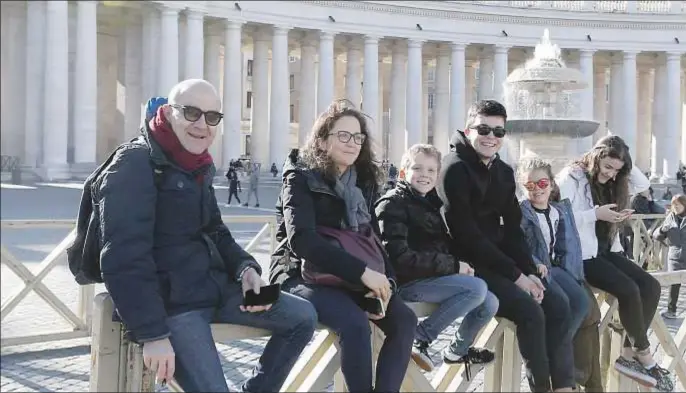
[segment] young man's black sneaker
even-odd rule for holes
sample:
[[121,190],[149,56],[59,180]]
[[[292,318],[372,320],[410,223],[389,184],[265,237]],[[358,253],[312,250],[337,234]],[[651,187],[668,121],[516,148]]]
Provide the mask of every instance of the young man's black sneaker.
[[415,340],[413,345],[412,352],[411,356],[414,361],[422,370],[430,372],[432,371],[434,366],[428,351],[430,344],[427,342],[419,340]]
[[465,364],[466,378],[470,381],[471,375],[470,364],[483,365],[491,363],[495,359],[495,355],[490,349],[470,347],[465,355],[460,355],[456,353],[457,346],[455,342],[453,342],[448,346],[447,346],[443,352],[444,362],[447,364]]

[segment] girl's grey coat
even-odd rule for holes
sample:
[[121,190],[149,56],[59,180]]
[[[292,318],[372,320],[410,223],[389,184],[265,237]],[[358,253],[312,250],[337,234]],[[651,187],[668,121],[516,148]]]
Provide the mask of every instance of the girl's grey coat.
[[[584,273],[580,238],[577,231],[571,204],[567,198],[559,202],[550,202],[551,207],[557,209],[559,216],[558,228],[556,228],[554,250],[560,267],[564,268],[578,281],[584,281]],[[522,211],[522,219],[521,226],[528,244],[531,250],[532,256],[536,265],[545,264],[549,269],[553,265],[548,252],[548,247],[535,212],[529,200],[524,200],[519,204]]]
[[666,240],[669,247],[668,256],[668,260],[670,271],[682,270],[686,270],[686,254],[684,250],[686,247],[686,219],[678,219],[674,213],[669,213],[664,222],[654,233],[654,238],[657,240],[662,241]]

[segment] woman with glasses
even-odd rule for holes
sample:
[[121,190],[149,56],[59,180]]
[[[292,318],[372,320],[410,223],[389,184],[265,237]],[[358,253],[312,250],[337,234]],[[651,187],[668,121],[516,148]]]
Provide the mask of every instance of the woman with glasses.
[[557,176],[556,181],[560,189],[561,197],[569,199],[572,205],[577,229],[580,236],[584,273],[589,284],[614,296],[618,300],[620,320],[627,333],[622,354],[615,362],[614,366],[617,371],[646,386],[653,387],[661,391],[670,391],[674,388],[668,371],[658,365],[652,355],[647,333],[659,302],[661,291],[660,283],[637,264],[623,256],[619,238],[620,228],[633,212],[629,207],[629,195],[648,188],[649,181],[638,168],[633,167],[628,147],[619,136],[608,136],[599,140],[593,148],[574,163],[564,168]]
[[[377,197],[380,172],[374,160],[365,116],[345,101],[333,103],[317,120],[302,151],[291,152],[283,169],[283,184],[277,205],[278,215],[282,217],[277,236],[282,242],[274,254],[271,267],[271,282],[282,284],[284,290],[309,300],[317,311],[320,322],[339,336],[342,374],[350,392],[398,392],[409,362],[417,321],[416,316],[395,293],[396,287],[393,270],[378,237],[378,228],[372,207]],[[370,336],[370,320],[384,332],[386,337],[380,352],[376,368],[375,381],[372,380],[372,360]]]

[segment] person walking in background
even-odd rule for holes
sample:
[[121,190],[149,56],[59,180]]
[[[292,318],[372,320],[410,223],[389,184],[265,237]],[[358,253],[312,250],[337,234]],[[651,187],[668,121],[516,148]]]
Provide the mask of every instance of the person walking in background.
[[[668,263],[669,271],[673,271],[686,270],[686,195],[680,194],[672,198],[669,212],[662,225],[654,232],[654,239],[661,241],[665,241],[669,247],[668,256]],[[662,314],[665,318],[672,319],[677,318],[677,303],[681,284],[673,284],[670,289],[667,311]]]
[[226,174],[227,179],[229,184],[229,193],[228,200],[227,204],[231,205],[232,197],[235,197],[239,205],[241,203],[240,199],[238,195],[238,188],[240,183],[236,170],[232,167],[230,167]]
[[247,201],[243,204],[244,208],[248,206],[251,200],[252,195],[254,195],[256,202],[254,207],[260,207],[259,200],[258,190],[259,178],[259,174],[260,168],[259,163],[252,163],[248,165],[249,187],[248,194],[246,200]]
[[275,163],[272,163],[270,170],[274,178],[278,175],[278,171],[277,167]]

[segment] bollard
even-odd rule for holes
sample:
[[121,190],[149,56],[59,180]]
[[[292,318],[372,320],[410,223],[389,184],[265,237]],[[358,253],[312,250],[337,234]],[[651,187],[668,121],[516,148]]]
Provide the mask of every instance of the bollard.
[[21,170],[17,164],[11,171],[11,183],[16,185],[20,185],[21,183]]

